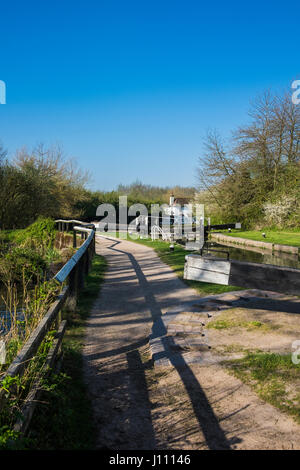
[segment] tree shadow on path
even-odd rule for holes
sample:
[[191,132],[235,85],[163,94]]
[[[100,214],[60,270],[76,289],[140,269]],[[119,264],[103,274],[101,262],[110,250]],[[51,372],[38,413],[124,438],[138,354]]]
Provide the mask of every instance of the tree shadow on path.
[[[146,302],[149,307],[153,321],[152,338],[162,337],[162,340],[165,347],[164,357],[168,358],[171,363],[177,371],[189,396],[194,412],[204,436],[209,449],[230,449],[232,444],[237,442],[238,439],[228,440],[202,388],[193,372],[186,362],[182,354],[180,364],[178,360],[174,361],[174,357],[166,343],[164,336],[167,334],[166,328],[162,320],[162,312],[157,302],[149,284],[139,264],[133,255],[129,252],[115,248],[122,242],[116,241],[107,249],[127,255],[135,271]],[[147,391],[147,398],[145,394],[145,401],[149,400]],[[129,361],[133,361],[133,356],[131,356]]]

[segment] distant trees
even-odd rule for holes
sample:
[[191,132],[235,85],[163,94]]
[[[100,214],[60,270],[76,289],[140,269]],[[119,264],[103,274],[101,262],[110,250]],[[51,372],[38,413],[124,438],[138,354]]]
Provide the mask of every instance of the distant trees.
[[6,158],[6,153],[0,147],[0,185],[1,189],[0,208],[0,228],[21,228],[31,223],[40,216],[49,217],[72,217],[80,215],[80,211],[76,211],[76,203],[86,195],[84,185],[88,176],[76,169],[71,161],[64,158],[61,149],[57,148],[46,149],[42,144],[29,153],[24,149],[18,152],[14,160],[10,163]]
[[162,188],[157,186],[145,185],[138,181],[129,185],[120,185],[116,191],[105,192],[88,190],[86,186],[90,176],[77,168],[75,162],[64,157],[62,150],[58,147],[47,148],[43,145],[39,145],[29,152],[25,149],[18,151],[14,159],[9,161],[5,150],[0,144],[0,186],[1,190],[0,205],[0,229],[21,228],[28,226],[40,216],[54,218],[80,218],[84,220],[94,220],[97,208],[102,203],[109,203],[115,206],[118,213],[119,195],[128,195],[128,206],[137,203],[143,203],[150,209],[153,203],[169,202],[169,197],[172,192],[179,197],[194,197],[195,188],[169,187]]
[[141,203],[145,205],[150,213],[152,204],[158,204],[169,203],[169,198],[172,193],[177,197],[184,197],[193,199],[195,194],[196,189],[192,187],[181,187],[177,186],[173,187],[162,187],[142,184],[144,183],[137,181],[129,185],[119,185],[116,191],[105,192],[99,191],[86,191],[83,197],[75,204],[76,210],[80,211],[82,215],[90,220],[95,217],[97,208],[100,204],[105,203],[112,204],[116,209],[116,213],[118,217],[119,203],[119,196],[127,196],[128,207],[136,203]]
[[14,213],[16,209],[20,202],[20,191],[21,187],[22,179],[17,169],[8,163],[7,158],[7,153],[1,144],[0,147],[0,187],[1,191],[0,198],[0,228],[4,227],[8,222],[8,212]]
[[[282,215],[273,219],[273,224],[295,226],[300,220],[300,107],[293,104],[290,95],[273,96],[268,91],[253,103],[249,113],[251,120],[249,124],[240,127],[234,131],[231,145],[226,148],[217,132],[209,132],[206,138],[206,153],[199,159],[198,174],[200,193],[197,200],[202,198],[209,202],[213,214],[218,218],[224,220],[242,220],[246,225],[250,225],[257,221],[271,223],[270,214],[270,206],[273,214],[278,204],[278,210]],[[286,211],[282,210],[283,204],[287,205],[287,194],[289,197],[291,210]]]
[[177,197],[193,198],[196,190],[195,187],[170,186],[162,187],[151,185],[146,185],[139,181],[137,181],[129,185],[119,185],[117,189],[118,193],[122,195],[127,195],[129,199],[135,202],[148,203],[169,203],[169,198],[172,193]]

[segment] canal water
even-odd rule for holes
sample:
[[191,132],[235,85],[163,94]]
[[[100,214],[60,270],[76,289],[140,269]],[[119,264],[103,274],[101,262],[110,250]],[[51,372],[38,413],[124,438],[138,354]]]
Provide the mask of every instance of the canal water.
[[[24,321],[24,310],[21,306],[17,306],[15,311],[10,312],[7,306],[4,302],[6,296],[6,292],[3,286],[0,289],[0,337],[8,333],[11,328],[12,323],[15,321],[21,322]],[[18,325],[21,326],[21,324]]]
[[11,326],[14,321],[23,322],[25,317],[24,316],[24,310],[20,309],[19,309],[15,312],[12,313],[7,310],[4,305],[0,305],[0,337],[8,333],[11,328]]
[[[215,250],[225,251],[229,253],[229,259],[243,261],[273,265],[285,267],[289,267],[296,268],[300,269],[300,260],[298,255],[280,252],[272,252],[268,250],[265,250],[254,247],[249,247],[249,249],[238,248],[231,245],[221,244],[209,241],[206,245],[211,248]],[[212,250],[211,255],[218,257],[218,254]],[[220,257],[226,257],[226,253],[220,252]]]

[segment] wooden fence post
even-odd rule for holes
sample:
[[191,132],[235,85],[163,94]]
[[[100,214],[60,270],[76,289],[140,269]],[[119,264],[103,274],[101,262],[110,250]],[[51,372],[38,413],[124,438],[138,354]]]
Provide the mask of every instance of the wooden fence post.
[[90,252],[89,247],[86,252],[85,257],[86,257],[85,266],[85,274],[87,275],[89,272],[91,263],[90,262]]
[[85,266],[85,256],[83,255],[78,265],[78,290],[82,290],[84,287]]
[[77,246],[77,237],[76,232],[77,231],[73,230],[73,248],[76,248]]
[[78,265],[75,265],[71,272],[70,273],[68,278],[69,284],[69,296],[67,302],[67,308],[72,312],[74,312],[76,308],[77,303],[78,283]]

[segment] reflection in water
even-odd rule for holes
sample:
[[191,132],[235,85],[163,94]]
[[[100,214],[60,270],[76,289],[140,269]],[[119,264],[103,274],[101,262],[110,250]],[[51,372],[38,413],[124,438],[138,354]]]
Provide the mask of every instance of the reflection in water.
[[[228,251],[230,259],[257,263],[268,264],[279,266],[289,267],[296,268],[300,269],[300,261],[298,255],[294,254],[284,253],[278,253],[280,252],[272,253],[271,251],[256,249],[255,250],[251,246],[251,250],[233,247],[224,244],[220,244],[212,242],[208,242],[208,246],[214,249],[218,249]],[[217,252],[212,252],[213,256],[217,256]],[[224,253],[222,253],[220,257],[224,257]]]
[[6,335],[10,331],[12,327],[16,327],[21,330],[24,328],[25,313],[25,309],[22,303],[22,292],[17,291],[16,296],[17,300],[13,299],[10,299],[11,293],[2,285],[0,285],[0,336]]
[[13,312],[12,313],[7,310],[5,306],[1,305],[0,306],[0,336],[7,334],[10,330],[13,324],[17,325],[19,330],[20,327],[22,330],[22,325],[24,321],[25,317],[24,313],[24,309],[20,308]]

